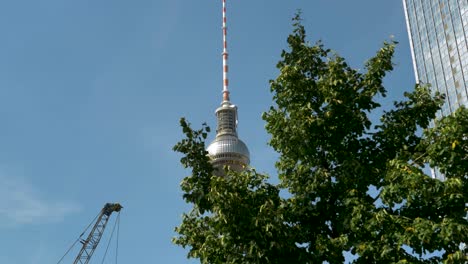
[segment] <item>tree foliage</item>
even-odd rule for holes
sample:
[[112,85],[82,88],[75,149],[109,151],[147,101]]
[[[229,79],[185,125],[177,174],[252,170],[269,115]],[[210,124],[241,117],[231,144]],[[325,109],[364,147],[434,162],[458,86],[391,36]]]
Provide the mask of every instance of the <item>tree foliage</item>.
[[[189,249],[189,257],[200,259],[203,263],[343,263],[347,260],[356,263],[463,263],[468,261],[467,250],[463,245],[468,242],[467,206],[468,202],[468,110],[462,107],[453,115],[437,121],[431,129],[429,123],[443,102],[443,95],[432,96],[426,86],[416,85],[414,91],[406,94],[404,101],[394,103],[394,108],[384,112],[378,124],[372,124],[369,115],[379,113],[377,98],[386,94],[382,79],[393,69],[392,59],[396,42],[386,43],[365,65],[365,72],[352,69],[344,59],[325,47],[319,42],[314,45],[307,42],[305,30],[297,15],[294,21],[294,31],[288,38],[289,49],[281,54],[282,59],[278,64],[280,75],[271,82],[274,104],[262,117],[266,122],[266,129],[271,136],[270,146],[280,154],[276,165],[280,183],[275,185],[268,182],[268,177],[250,169],[240,173],[229,171],[226,177],[215,177],[204,147],[209,128],[205,125],[199,130],[193,130],[185,119],[180,120],[186,137],[173,148],[183,154],[182,164],[192,169],[192,174],[184,179],[181,184],[185,200],[193,205],[192,210],[183,216],[182,224],[175,229],[178,235],[173,242]],[[435,180],[424,173],[426,164],[436,167],[447,177],[445,181]],[[282,189],[289,195],[279,195]]]

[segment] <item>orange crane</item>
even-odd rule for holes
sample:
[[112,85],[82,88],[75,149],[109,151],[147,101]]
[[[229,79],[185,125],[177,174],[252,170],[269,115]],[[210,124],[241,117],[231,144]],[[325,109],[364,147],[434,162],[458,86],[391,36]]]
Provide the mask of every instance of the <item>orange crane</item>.
[[[118,203],[106,203],[98,215],[95,219],[97,219],[94,225],[86,239],[79,238],[65,254],[62,258],[58,263],[62,261],[65,256],[78,241],[82,244],[81,250],[72,264],[88,264],[91,258],[101,239],[107,224],[110,217],[113,212],[119,212],[123,207]],[[86,231],[91,225],[92,223],[85,230],[80,237],[83,236]]]

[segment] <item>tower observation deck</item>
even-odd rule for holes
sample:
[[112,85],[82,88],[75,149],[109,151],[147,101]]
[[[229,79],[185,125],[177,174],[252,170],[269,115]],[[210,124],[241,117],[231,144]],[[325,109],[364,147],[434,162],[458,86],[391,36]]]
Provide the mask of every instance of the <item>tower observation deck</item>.
[[221,106],[216,110],[217,124],[216,137],[212,143],[208,146],[207,150],[212,160],[212,163],[215,169],[221,170],[219,174],[223,174],[222,170],[224,166],[229,166],[231,170],[242,171],[250,164],[250,156],[249,151],[245,143],[237,137],[237,107],[228,101],[224,101]]
[[228,165],[231,170],[240,171],[244,170],[250,163],[250,153],[245,143],[238,138],[237,129],[238,120],[237,107],[230,102],[227,75],[228,71],[227,61],[228,59],[227,44],[226,35],[227,37],[226,16],[226,0],[222,0],[223,4],[223,54],[223,99],[220,107],[216,109],[217,123],[216,137],[207,148],[208,154],[215,169],[217,175],[224,175],[223,167]]

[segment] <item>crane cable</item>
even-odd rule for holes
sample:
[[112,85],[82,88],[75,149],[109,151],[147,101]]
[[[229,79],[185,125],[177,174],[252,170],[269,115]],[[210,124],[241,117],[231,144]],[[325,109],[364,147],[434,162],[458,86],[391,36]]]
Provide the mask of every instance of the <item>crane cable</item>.
[[101,213],[100,211],[96,216],[85,229],[72,245],[70,247],[57,263],[58,264],[60,263],[71,250],[81,238],[85,233],[91,226],[94,223]]
[[119,237],[120,225],[120,211],[117,217],[118,224],[117,227],[117,235],[116,246],[116,250],[115,263],[117,264],[118,258],[119,241]]
[[115,222],[107,245],[106,250],[102,259],[102,260],[101,264],[103,264],[105,260],[107,253],[113,237],[116,226],[118,226],[117,231],[118,229],[117,236],[117,243],[116,258],[116,262],[117,264],[117,259],[118,241],[118,236],[120,224],[120,211],[118,214]]

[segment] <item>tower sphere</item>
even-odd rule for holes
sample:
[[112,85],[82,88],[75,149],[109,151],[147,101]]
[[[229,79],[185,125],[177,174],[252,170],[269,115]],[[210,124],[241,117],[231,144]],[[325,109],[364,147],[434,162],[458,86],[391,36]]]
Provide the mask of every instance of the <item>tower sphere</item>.
[[229,166],[231,170],[242,171],[250,164],[250,153],[245,143],[237,137],[237,107],[228,101],[224,101],[221,106],[216,110],[217,124],[216,137],[207,148],[208,154],[212,161],[213,166],[216,168],[221,176],[224,172],[222,170],[225,166]]

